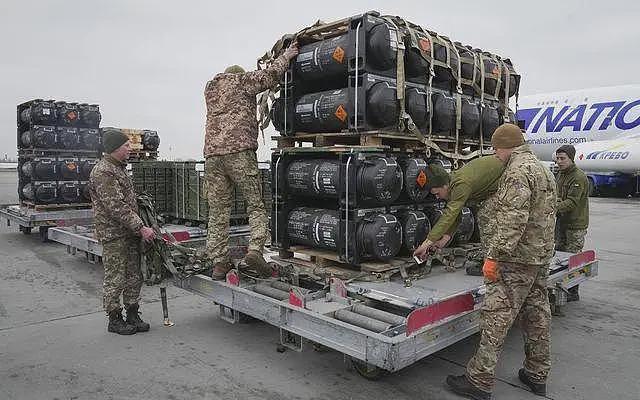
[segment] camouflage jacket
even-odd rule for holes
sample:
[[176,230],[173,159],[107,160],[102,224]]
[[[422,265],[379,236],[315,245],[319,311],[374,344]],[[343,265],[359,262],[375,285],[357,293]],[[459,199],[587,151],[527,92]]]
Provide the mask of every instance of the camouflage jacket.
[[449,185],[449,198],[443,214],[431,230],[427,238],[432,241],[438,240],[446,233],[450,235],[455,231],[460,220],[462,208],[468,203],[478,203],[483,201],[497,191],[499,179],[505,167],[503,163],[495,156],[485,156],[473,160],[458,170],[452,173]]
[[557,206],[558,222],[563,228],[576,230],[587,229],[589,222],[589,201],[588,196],[589,184],[586,176],[583,171],[574,165],[564,171],[560,171],[556,177],[557,188],[558,192],[558,202]]
[[89,185],[94,213],[94,221],[96,238],[101,242],[107,242],[121,237],[139,235],[139,230],[143,227],[143,223],[138,214],[138,208],[133,184],[125,169],[126,163],[117,160],[107,154],[96,165],[90,174]]
[[235,74],[231,73],[217,74],[212,80],[207,83],[204,94],[207,109],[205,143],[203,152],[205,158],[209,156],[231,154],[250,149],[254,150],[258,148],[257,140],[258,132],[257,109],[256,96],[260,93],[277,85],[288,65],[287,60],[284,56],[279,56],[268,69]]
[[515,148],[500,179],[498,190],[492,200],[492,204],[495,217],[495,228],[486,239],[487,247],[487,257],[498,261],[534,265],[547,265],[554,253],[554,239],[556,198],[556,186],[554,178],[549,170],[541,164],[526,144]]

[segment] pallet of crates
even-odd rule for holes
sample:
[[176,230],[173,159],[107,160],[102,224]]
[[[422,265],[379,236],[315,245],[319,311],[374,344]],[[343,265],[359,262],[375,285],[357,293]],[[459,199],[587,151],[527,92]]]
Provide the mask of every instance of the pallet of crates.
[[[340,269],[379,274],[394,274],[402,267],[411,265],[411,252],[424,240],[430,229],[431,219],[437,215],[432,210],[439,204],[430,193],[430,163],[438,162],[446,166],[446,161],[426,158],[425,153],[392,151],[387,148],[334,146],[321,148],[294,148],[280,149],[274,152],[272,162],[273,175],[272,189],[273,197],[271,222],[272,248],[277,249],[281,260],[285,259],[304,268],[331,268],[332,273]],[[471,222],[460,225],[467,237],[473,232],[473,216],[468,212],[464,217]]]
[[36,99],[17,105],[17,139],[19,163],[18,168],[18,195],[22,206],[39,211],[91,208],[88,186],[89,174],[99,159],[102,141],[99,129],[101,117],[98,105],[92,104]]

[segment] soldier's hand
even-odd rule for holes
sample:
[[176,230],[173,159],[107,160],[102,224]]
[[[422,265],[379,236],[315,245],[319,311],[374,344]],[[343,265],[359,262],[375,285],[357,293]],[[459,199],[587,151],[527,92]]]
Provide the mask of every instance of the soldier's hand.
[[145,242],[150,242],[155,239],[156,235],[154,230],[152,228],[148,227],[142,227],[140,230],[140,234],[142,238]]
[[299,51],[298,45],[297,41],[293,41],[287,48],[284,53],[285,58],[289,61],[296,57],[298,55]]
[[429,240],[425,240],[413,253],[414,256],[419,258],[420,260],[424,260],[429,252],[433,246],[433,242]]
[[449,242],[451,240],[451,236],[447,234],[444,234],[441,239],[438,240],[433,244],[437,247],[441,249],[445,247]]

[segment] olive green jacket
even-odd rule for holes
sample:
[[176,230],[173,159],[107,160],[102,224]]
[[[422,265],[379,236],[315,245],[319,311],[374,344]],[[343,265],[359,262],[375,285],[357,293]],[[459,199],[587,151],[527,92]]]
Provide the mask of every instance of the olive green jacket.
[[557,213],[557,219],[558,223],[562,228],[572,230],[587,229],[589,222],[589,203],[588,199],[589,185],[588,180],[584,172],[574,165],[563,171],[559,171],[556,177],[557,190],[558,194]]
[[500,176],[501,176],[506,166],[494,155],[477,158],[473,160],[451,174],[451,179],[449,185],[449,198],[445,209],[438,221],[432,228],[427,238],[428,240],[433,241],[439,240],[445,233],[451,235],[455,232],[461,216],[461,211],[465,204],[478,203],[485,200],[497,191]]

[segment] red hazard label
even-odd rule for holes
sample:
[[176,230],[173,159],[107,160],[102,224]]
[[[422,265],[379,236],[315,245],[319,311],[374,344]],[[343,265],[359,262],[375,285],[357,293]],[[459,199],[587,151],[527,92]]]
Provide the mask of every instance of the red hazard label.
[[421,170],[418,175],[416,179],[416,183],[422,188],[427,184],[427,177],[424,171],[422,170]]
[[347,117],[347,113],[343,105],[339,105],[336,110],[334,114],[340,121],[345,122],[345,121]]
[[76,168],[76,164],[74,163],[67,163],[67,166],[69,170],[75,170]]
[[418,42],[418,44],[421,50],[425,52],[426,52],[430,51],[431,47],[431,43],[429,39],[425,38],[420,38]]
[[67,116],[69,120],[74,120],[78,118],[78,116],[77,112],[73,111],[71,111],[67,113]]
[[332,58],[339,63],[343,63],[345,52],[339,45],[334,51],[332,55]]

